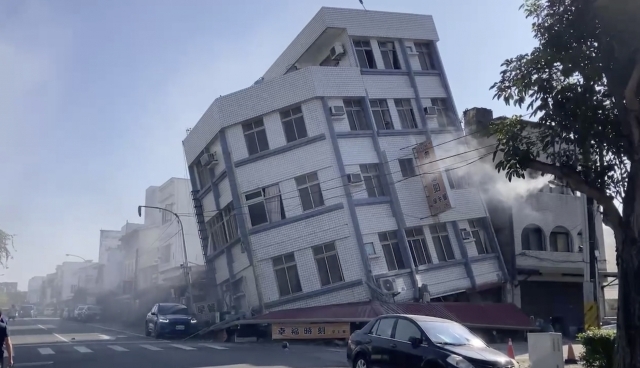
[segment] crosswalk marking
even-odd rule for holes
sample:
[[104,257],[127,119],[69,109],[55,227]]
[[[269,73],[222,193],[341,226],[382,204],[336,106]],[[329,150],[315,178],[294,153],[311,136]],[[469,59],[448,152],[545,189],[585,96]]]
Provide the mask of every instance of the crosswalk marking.
[[114,345],[109,345],[108,347],[116,351],[128,351],[128,349],[126,349],[120,346]]
[[200,344],[200,345],[211,348],[219,350],[226,350],[229,348],[221,346],[212,344]]
[[152,345],[139,345],[142,347],[149,350],[159,351],[160,350],[164,350],[162,349]]
[[43,355],[55,354],[53,350],[49,348],[38,348],[38,351]]
[[196,350],[196,348],[191,347],[183,345],[177,344],[172,344],[170,345],[181,349],[188,350]]
[[83,346],[77,346],[73,348],[82,353],[90,353],[93,351]]

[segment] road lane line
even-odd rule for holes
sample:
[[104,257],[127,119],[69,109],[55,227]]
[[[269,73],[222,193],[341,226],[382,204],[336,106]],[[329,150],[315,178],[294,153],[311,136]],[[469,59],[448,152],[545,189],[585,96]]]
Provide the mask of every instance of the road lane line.
[[134,333],[123,330],[111,328],[95,324],[87,324],[87,325],[104,329],[122,333],[132,335],[146,337],[148,337],[142,334],[140,334]]
[[191,347],[183,345],[177,344],[172,344],[170,345],[184,350],[196,350],[196,348]]
[[38,348],[38,351],[43,355],[55,354],[55,353],[52,349],[48,348]]
[[164,350],[162,349],[152,345],[139,345],[142,347],[146,349],[155,351]]
[[50,365],[54,363],[54,362],[50,361],[52,362],[32,362],[18,363],[14,363],[13,367],[14,366],[22,367],[23,366],[35,366],[46,365]]
[[229,348],[221,346],[212,344],[200,344],[200,345],[211,348],[219,350],[226,350]]
[[73,348],[82,353],[89,353],[93,352],[93,351],[83,346],[76,346]]
[[67,343],[69,343],[69,340],[66,339],[59,335],[55,333],[52,334],[61,340]]
[[129,351],[129,350],[124,348],[120,346],[114,345],[108,345],[108,347],[116,351]]
[[47,330],[47,328],[39,324],[37,326],[45,330]]

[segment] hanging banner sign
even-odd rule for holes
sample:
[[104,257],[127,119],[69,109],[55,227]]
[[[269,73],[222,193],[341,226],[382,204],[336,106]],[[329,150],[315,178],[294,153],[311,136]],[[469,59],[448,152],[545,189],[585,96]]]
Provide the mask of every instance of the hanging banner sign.
[[452,209],[451,202],[444,182],[444,178],[438,164],[435,162],[436,156],[432,141],[425,141],[413,148],[417,168],[421,178],[429,206],[431,215],[434,216]]
[[300,323],[302,324],[272,324],[272,340],[283,339],[342,339],[350,337],[350,323],[330,323],[308,324]]

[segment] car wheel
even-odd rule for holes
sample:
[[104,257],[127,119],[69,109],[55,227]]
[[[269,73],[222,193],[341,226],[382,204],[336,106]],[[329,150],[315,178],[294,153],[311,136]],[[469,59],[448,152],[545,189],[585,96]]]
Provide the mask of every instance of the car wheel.
[[354,363],[353,367],[356,368],[367,368],[369,367],[368,362],[365,355],[364,354],[360,354],[354,359]]
[[153,333],[154,338],[159,339],[161,338],[161,336],[157,328],[157,324],[154,324]]
[[147,322],[145,322],[145,326],[144,330],[145,332],[145,336],[150,336],[149,326]]

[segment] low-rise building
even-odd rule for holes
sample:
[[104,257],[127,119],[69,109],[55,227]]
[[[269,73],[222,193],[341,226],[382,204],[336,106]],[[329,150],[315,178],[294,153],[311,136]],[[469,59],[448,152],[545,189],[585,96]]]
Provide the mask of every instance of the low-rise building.
[[30,278],[28,282],[27,295],[27,302],[34,304],[39,304],[44,300],[41,300],[43,284],[46,278],[45,276],[35,276]]

